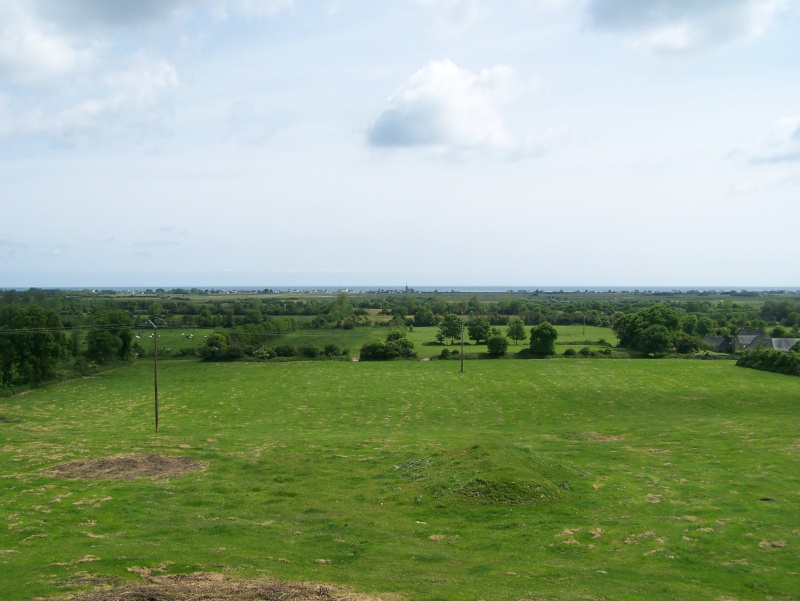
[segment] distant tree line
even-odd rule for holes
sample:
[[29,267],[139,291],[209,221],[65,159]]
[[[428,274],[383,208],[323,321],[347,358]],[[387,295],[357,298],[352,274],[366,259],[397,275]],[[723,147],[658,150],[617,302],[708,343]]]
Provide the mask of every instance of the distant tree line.
[[[460,299],[441,294],[373,294],[354,297],[343,291],[330,298],[276,298],[270,295],[235,298],[193,290],[155,290],[134,298],[107,291],[74,291],[31,289],[26,291],[8,290],[0,292],[0,372],[3,386],[42,382],[57,375],[60,369],[80,369],[142,355],[146,352],[135,340],[131,328],[145,324],[150,317],[159,316],[165,325],[175,327],[203,327],[217,330],[198,352],[205,359],[224,360],[248,357],[342,358],[349,353],[332,345],[295,347],[277,343],[282,335],[305,329],[349,329],[379,325],[387,327],[387,338],[365,349],[369,358],[391,358],[413,356],[413,347],[406,337],[393,338],[397,329],[436,326],[436,339],[450,345],[464,337],[477,344],[486,344],[491,356],[504,356],[510,342],[530,341],[522,355],[549,356],[555,352],[551,337],[556,325],[581,324],[612,327],[622,346],[653,356],[674,353],[693,353],[703,349],[702,337],[711,335],[731,339],[741,327],[771,328],[774,335],[800,337],[800,300],[767,298],[762,304],[752,301],[757,294],[729,294],[730,298],[711,300],[700,297],[686,300],[648,295],[611,299],[572,299],[536,293],[486,301],[477,296]],[[499,326],[508,326],[502,335]]]

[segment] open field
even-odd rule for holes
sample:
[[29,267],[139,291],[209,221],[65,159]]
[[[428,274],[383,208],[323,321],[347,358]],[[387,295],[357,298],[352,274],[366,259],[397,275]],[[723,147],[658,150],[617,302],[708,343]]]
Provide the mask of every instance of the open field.
[[[153,432],[152,364],[144,362],[0,401],[0,599],[15,600],[69,593],[93,585],[137,581],[144,575],[219,572],[234,576],[338,583],[375,595],[401,594],[404,599],[548,599],[797,599],[800,588],[800,434],[800,389],[796,378],[737,368],[729,361],[648,360],[471,361],[462,375],[455,362],[350,363],[346,362],[244,363],[164,362],[160,367],[161,433]],[[102,479],[87,463],[46,471],[71,461],[105,459],[106,475],[133,467],[146,468],[137,479]]]
[[[350,330],[325,328],[316,330],[300,330],[283,335],[265,336],[263,342],[266,347],[273,347],[280,344],[288,344],[297,347],[305,345],[313,345],[322,348],[327,344],[334,344],[343,349],[349,349],[351,356],[357,357],[361,346],[367,342],[385,339],[389,329],[385,327],[360,327]],[[595,344],[583,344],[584,341],[597,341],[602,339],[612,345],[616,345],[617,339],[612,330],[608,328],[575,325],[567,326],[555,326],[559,334],[557,349],[558,355],[571,346],[577,350],[588,345],[593,351],[604,348]],[[185,327],[187,328],[159,328],[159,351],[163,357],[178,354],[181,349],[190,348],[198,349],[205,344],[206,336],[212,333],[214,329]],[[419,358],[438,356],[443,348],[453,349],[460,348],[459,344],[443,346],[436,343],[437,326],[417,327],[408,333],[408,337],[414,344]],[[135,340],[150,353],[153,347],[152,329],[134,329]],[[465,329],[466,353],[471,354],[487,353],[486,344],[476,345],[466,338],[467,334]],[[511,341],[507,354],[512,355],[530,344],[528,338],[515,345]],[[499,326],[500,331],[506,332],[507,326]],[[530,326],[526,326],[526,334],[530,333]]]

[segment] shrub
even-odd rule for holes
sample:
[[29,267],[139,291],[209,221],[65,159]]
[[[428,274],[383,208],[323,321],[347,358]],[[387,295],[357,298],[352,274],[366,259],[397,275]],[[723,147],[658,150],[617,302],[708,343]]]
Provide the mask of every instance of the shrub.
[[298,348],[298,354],[302,357],[309,359],[314,359],[318,357],[321,353],[320,349],[314,345],[304,345]]
[[262,347],[253,352],[253,356],[258,359],[262,360],[266,360],[276,356],[275,351],[262,346]]
[[296,349],[291,345],[286,344],[282,344],[275,347],[275,352],[277,356],[282,357],[292,357],[296,355]]
[[566,357],[574,357],[578,354],[577,353],[574,348],[568,348],[564,351],[563,355]]
[[761,370],[790,375],[800,376],[800,353],[792,352],[786,352],[770,349],[754,349],[756,350],[746,351],[742,357],[737,361],[736,365]]
[[489,355],[493,357],[501,357],[505,355],[509,345],[508,338],[502,335],[492,335],[487,341],[487,347]]
[[336,356],[344,354],[337,345],[333,344],[327,344],[324,348],[323,353],[327,356]]

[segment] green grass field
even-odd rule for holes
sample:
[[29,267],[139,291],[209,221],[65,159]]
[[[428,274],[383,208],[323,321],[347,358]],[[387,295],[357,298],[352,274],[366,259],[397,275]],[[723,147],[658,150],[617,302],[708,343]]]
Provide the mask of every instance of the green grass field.
[[[233,576],[341,583],[364,593],[400,593],[404,599],[576,600],[581,599],[796,599],[800,590],[800,436],[800,382],[795,378],[738,368],[728,361],[648,360],[471,361],[462,375],[456,362],[353,363],[349,362],[226,363],[166,361],[159,366],[161,432],[154,433],[152,365],[147,361],[0,401],[0,599],[17,600],[71,593],[92,584],[139,580],[138,573],[224,572]],[[205,463],[205,470],[167,479],[110,480],[49,477],[43,470],[70,460],[110,457],[129,453],[179,454]]]
[[[334,329],[302,329],[285,335],[264,337],[263,345],[274,348],[278,344],[288,344],[298,348],[305,345],[313,345],[321,349],[328,344],[335,344],[341,349],[348,349],[352,357],[357,357],[361,346],[367,342],[378,340],[384,340],[389,330],[387,327],[359,327],[352,330]],[[557,353],[562,354],[565,349],[571,346],[577,350],[587,346],[592,350],[600,350],[604,348],[596,344],[582,344],[586,341],[595,342],[602,339],[613,345],[617,344],[617,339],[610,328],[574,326],[555,326],[559,334]],[[184,348],[198,348],[205,343],[205,339],[213,330],[197,328],[159,328],[159,351],[162,357],[175,356]],[[417,327],[408,333],[408,337],[414,344],[419,358],[430,358],[439,356],[443,348],[453,349],[460,348],[459,344],[443,346],[436,343],[437,327]],[[138,329],[134,330],[135,339],[148,353],[153,349],[152,329]],[[487,349],[485,344],[477,345],[465,338],[465,353],[475,355],[485,354]],[[512,355],[529,345],[529,340],[522,340],[516,345],[510,342],[508,354]],[[528,334],[531,327],[526,327]],[[503,325],[501,331],[507,330]]]

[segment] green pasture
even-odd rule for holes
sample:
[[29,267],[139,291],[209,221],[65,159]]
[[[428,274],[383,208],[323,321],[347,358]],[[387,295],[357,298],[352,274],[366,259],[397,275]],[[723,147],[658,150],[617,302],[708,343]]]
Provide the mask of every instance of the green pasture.
[[[328,344],[335,344],[341,349],[348,349],[352,357],[357,357],[361,346],[369,341],[384,340],[389,330],[387,326],[359,327],[349,330],[324,328],[316,329],[303,329],[283,335],[263,335],[263,346],[274,347],[280,344],[288,344],[298,348],[305,345],[312,345],[322,349]],[[572,345],[576,350],[587,346],[592,350],[602,350],[597,341],[602,339],[614,346],[618,342],[611,329],[592,326],[571,325],[567,326],[555,326],[559,334],[557,353],[562,354],[565,349]],[[164,359],[170,354],[177,355],[183,348],[198,348],[205,343],[205,337],[212,333],[213,329],[193,328],[165,328],[159,328],[159,351]],[[413,343],[420,358],[430,358],[439,356],[443,348],[460,350],[460,343],[453,345],[441,345],[436,342],[437,326],[425,327],[416,327],[408,333],[408,337]],[[135,328],[134,341],[138,343],[149,353],[153,348],[152,328],[148,329]],[[487,353],[486,344],[476,345],[468,339],[465,329],[465,352],[469,355],[478,355]],[[510,341],[508,353],[512,355],[530,344],[528,338],[515,345]],[[505,332],[506,327],[501,325],[500,330]],[[530,327],[526,327],[526,334],[530,332]]]
[[[159,365],[160,433],[154,433],[152,364],[143,361],[91,378],[75,380],[0,401],[0,596],[10,601],[71,594],[93,584],[138,581],[141,572],[181,574],[199,571],[345,584],[364,594],[397,593],[408,600],[749,599],[793,599],[800,590],[800,436],[799,379],[740,368],[725,360],[558,360],[472,361],[461,374],[457,362],[357,362],[219,363],[168,360]],[[205,470],[178,477],[126,481],[53,477],[43,471],[69,460],[111,457],[128,452],[183,456],[204,462]]]

